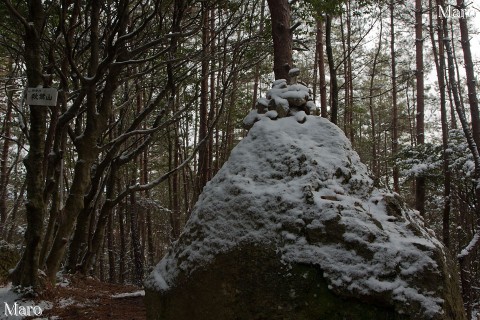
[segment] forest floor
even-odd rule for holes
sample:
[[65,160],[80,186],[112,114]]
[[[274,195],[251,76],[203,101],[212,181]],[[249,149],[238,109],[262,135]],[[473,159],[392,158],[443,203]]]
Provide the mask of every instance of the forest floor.
[[81,320],[92,319],[103,319],[134,320],[146,318],[146,312],[144,302],[144,291],[140,288],[129,285],[122,285],[105,283],[91,278],[70,277],[54,287],[46,289],[43,293],[34,300],[34,305],[46,305],[49,307],[43,310],[41,317],[27,317],[24,319],[49,319],[53,320],[62,319],[77,319]]

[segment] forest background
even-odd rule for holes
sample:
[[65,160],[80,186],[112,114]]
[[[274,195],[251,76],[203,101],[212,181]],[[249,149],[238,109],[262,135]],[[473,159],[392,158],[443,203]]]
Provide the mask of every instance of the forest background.
[[[272,24],[266,0],[232,0],[212,1],[180,0],[24,1],[0,0],[0,50],[0,234],[2,245],[13,244],[24,254],[11,276],[15,284],[36,289],[45,281],[56,282],[57,272],[91,274],[106,282],[141,284],[143,277],[179,235],[203,187],[228,158],[230,151],[246,134],[241,121],[271,85],[273,63]],[[310,87],[323,116],[338,124],[370,170],[376,184],[395,191],[420,212],[426,224],[457,259],[467,313],[480,306],[480,192],[479,121],[476,77],[480,67],[475,49],[479,47],[480,4],[464,2],[424,1],[307,0],[277,1],[292,8],[287,30],[293,35],[294,65],[302,71],[298,79]],[[57,87],[59,100],[55,106],[29,106],[24,102],[27,87]],[[45,270],[46,279],[39,279],[38,270]]]

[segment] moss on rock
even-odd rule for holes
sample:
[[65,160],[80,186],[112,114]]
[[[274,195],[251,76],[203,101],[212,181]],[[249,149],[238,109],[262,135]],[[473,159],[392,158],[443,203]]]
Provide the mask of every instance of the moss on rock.
[[166,292],[146,290],[147,319],[168,320],[209,320],[213,319],[232,320],[308,320],[323,319],[334,320],[409,319],[403,315],[396,313],[393,307],[384,305],[379,301],[371,300],[366,302],[353,297],[340,297],[330,290],[319,266],[303,264],[284,264],[278,254],[271,248],[252,244],[248,244],[228,253],[217,256],[214,262],[206,268],[200,269],[189,275],[181,274],[175,287]]

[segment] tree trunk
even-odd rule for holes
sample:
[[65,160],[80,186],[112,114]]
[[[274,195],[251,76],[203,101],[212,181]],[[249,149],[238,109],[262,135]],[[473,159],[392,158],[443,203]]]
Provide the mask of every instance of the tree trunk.
[[130,196],[130,222],[131,232],[132,248],[134,259],[134,283],[138,285],[142,285],[143,281],[144,271],[144,262],[142,249],[140,244],[140,240],[138,230],[138,207],[136,203],[136,197],[133,191]]
[[[148,265],[153,266],[156,261],[154,261],[154,253],[155,251],[154,244],[152,212],[151,208],[146,209],[146,217],[147,239],[147,251]],[[142,169],[143,179],[143,183],[146,184],[149,182],[148,169],[148,153],[149,152],[145,151],[143,156]],[[145,198],[150,199],[150,194],[149,190],[145,190]]]
[[[171,241],[176,240],[180,234],[180,216],[181,212],[180,207],[180,193],[179,172],[172,173],[170,186],[170,195],[171,203],[170,207],[171,237]],[[169,162],[169,169],[172,170],[180,165],[179,158],[178,133],[178,128],[174,124],[175,128],[172,133],[172,136],[169,137],[169,149],[170,153]]]
[[[2,236],[5,230],[4,230],[7,218],[7,187],[9,179],[8,160],[10,145],[11,128],[13,103],[12,104],[13,94],[13,82],[10,78],[5,85],[6,91],[6,110],[2,132],[3,143],[0,164],[0,236]],[[11,58],[7,59],[8,76],[10,76],[13,62]]]
[[[423,38],[422,19],[423,13],[422,0],[416,0],[415,5],[415,33],[416,39],[415,43],[416,49],[416,80],[417,96],[416,103],[417,101],[416,116],[416,140],[418,146],[424,145],[425,138],[424,135],[424,73],[423,50]],[[426,181],[424,176],[418,176],[415,180],[415,207],[423,217],[425,213],[425,203]]]
[[333,58],[333,50],[331,38],[332,34],[332,29],[331,27],[332,19],[330,15],[327,15],[326,22],[326,50],[328,61],[330,76],[330,80],[331,112],[330,116],[332,123],[337,124],[338,112],[338,85],[337,80],[336,69]]
[[[471,133],[477,149],[477,152],[473,154],[474,158],[479,156],[480,150],[480,129],[479,108],[476,90],[476,80],[473,60],[470,47],[470,39],[466,17],[459,16],[459,20],[461,39],[461,43],[463,52],[468,94],[468,99],[470,107],[471,125]],[[479,167],[475,166],[475,186],[476,202],[475,206],[476,220],[471,226],[473,230],[476,230],[474,236],[463,250],[459,257],[461,273],[461,278],[464,295],[464,300],[466,307],[468,319],[471,318],[473,305],[472,292],[470,264],[472,259],[472,255],[480,245],[480,157],[478,163]],[[457,6],[460,11],[464,11],[467,9],[465,1],[461,0],[457,0]]]
[[[340,16],[340,27],[341,35],[342,49],[343,57],[342,57],[344,84],[343,83],[344,97],[344,101],[343,124],[343,130],[346,136],[349,137],[349,128],[348,121],[350,109],[349,111],[348,107],[349,93],[348,84],[349,80],[348,78],[347,55],[346,38],[345,31],[345,27],[347,24],[343,17],[344,17],[343,12]],[[346,0],[345,14],[348,15],[348,5]]]
[[[391,59],[392,85],[392,103],[393,107],[392,140],[392,153],[393,157],[396,157],[398,150],[398,113],[397,92],[396,69],[395,39],[394,9],[395,4],[393,0],[391,0],[390,5],[390,39],[391,37],[390,46]],[[394,191],[398,193],[400,192],[399,179],[399,171],[398,167],[395,163],[393,166],[393,177]]]
[[[256,104],[258,97],[258,91],[260,79],[260,71],[259,64],[258,62],[255,66],[254,77],[253,91],[252,98],[252,104],[251,106],[252,110],[256,108]],[[261,28],[260,32],[264,31],[263,30],[263,24],[262,22],[261,24]],[[262,4],[262,16],[263,18],[263,15],[264,9],[263,11],[264,6]],[[263,19],[262,18],[262,20],[263,23]],[[262,0],[264,1],[266,0]]]
[[[114,198],[115,182],[117,171],[115,164],[113,163],[109,173],[106,178],[107,182],[105,188],[105,201],[101,207],[96,226],[88,234],[92,234],[91,241],[88,241],[86,250],[81,259],[79,266],[76,266],[75,269],[85,275],[88,275],[88,273],[94,266],[99,254],[100,254],[102,245],[104,241],[106,227],[110,218],[113,213],[113,208],[112,199]],[[95,219],[93,215],[90,219]]]
[[[252,100],[252,109],[255,109],[257,98],[258,100],[258,90],[260,79],[260,70],[259,66],[260,62],[258,62],[255,66],[253,93]],[[264,30],[264,26],[265,8],[266,0],[262,0],[261,6],[259,32],[261,34],[263,34]]]
[[[472,55],[470,45],[470,38],[468,29],[467,20],[465,17],[460,16],[459,20],[461,39],[461,43],[463,52],[468,94],[468,99],[470,106],[470,110],[472,130],[473,137],[476,143],[477,147],[480,147],[480,129],[479,108],[476,90],[476,80]],[[468,10],[465,0],[457,0],[457,7],[460,11],[464,11]]]
[[274,68],[275,79],[286,79],[289,83],[289,70],[293,67],[292,54],[292,33],[290,30],[290,18],[291,20],[290,6],[288,0],[267,0],[271,16],[272,34],[274,54]]
[[[344,93],[345,91],[344,99],[345,103],[344,118],[344,130],[345,134],[349,139],[353,148],[355,144],[355,140],[353,124],[353,77],[352,73],[351,42],[351,0],[345,2],[345,21],[341,23],[342,42],[343,50],[344,80]],[[346,30],[344,27],[345,24]]]
[[[451,43],[451,40],[444,37],[444,44],[447,55],[449,80],[453,98],[458,117],[461,123],[468,145],[469,149],[472,154],[475,166],[474,175],[475,180],[474,189],[477,204],[480,203],[480,155],[468,122],[465,116],[465,111],[461,103],[456,81],[454,60]],[[475,251],[480,244],[480,218],[480,205],[475,206],[475,214],[477,217],[476,234],[470,242],[457,257],[460,265],[460,277],[462,288],[462,292],[464,303],[467,313],[467,318],[470,319],[472,312],[472,292],[470,274],[471,253]],[[446,22],[444,21],[443,25],[444,35],[448,34]]]
[[[56,274],[65,255],[68,240],[71,236],[79,215],[85,207],[85,195],[92,185],[91,174],[92,164],[97,160],[100,150],[97,146],[99,137],[101,137],[108,126],[108,121],[111,117],[113,97],[118,86],[118,79],[123,66],[118,64],[105,66],[100,63],[101,53],[100,48],[101,9],[103,5],[103,1],[95,1],[91,3],[90,14],[90,56],[88,66],[88,76],[94,80],[100,74],[105,74],[101,93],[97,92],[97,83],[93,81],[86,83],[86,89],[85,125],[83,132],[76,132],[79,136],[74,140],[78,155],[74,170],[74,175],[71,188],[65,204],[65,216],[63,222],[59,227],[54,239],[53,244],[46,262],[48,278],[51,282],[55,281]],[[119,38],[126,32],[128,17],[128,10],[120,10],[124,15],[119,16],[116,25],[116,31]],[[121,41],[114,46],[107,46],[105,53],[111,58],[115,55],[119,55],[119,61],[123,58],[120,54],[123,48]]]
[[375,116],[375,112],[373,107],[374,87],[374,82],[376,74],[376,70],[379,56],[381,51],[382,45],[382,38],[383,24],[381,19],[380,22],[380,30],[379,35],[378,46],[373,59],[371,72],[370,77],[369,103],[370,117],[371,126],[372,134],[372,152],[371,156],[372,170],[374,176],[374,180],[375,184],[379,184],[380,172],[380,168],[379,157],[377,153],[378,149],[380,143],[377,144],[377,137]]
[[198,136],[200,145],[198,153],[197,189],[197,198],[208,180],[208,145],[207,141],[203,141],[207,138],[208,124],[208,85],[209,63],[208,59],[209,35],[209,10],[203,7],[202,36],[202,47],[201,78],[200,108],[199,117],[199,134]]
[[[25,249],[20,261],[14,270],[12,276],[13,285],[39,287],[38,278],[39,261],[44,219],[46,208],[43,196],[44,186],[44,158],[46,127],[47,108],[43,106],[31,106],[30,108],[30,124],[28,140],[29,144],[28,154],[24,161],[26,171],[27,191],[26,211],[27,227],[25,234]],[[28,21],[33,22],[25,25],[24,46],[24,53],[28,87],[34,88],[43,84],[41,57],[41,33],[44,23],[44,8],[41,0],[29,0],[28,5]]]
[[[215,74],[216,70],[215,53],[216,49],[215,44],[215,10],[213,7],[210,11],[210,43],[211,41],[210,50],[211,59],[210,76],[210,87],[209,91],[210,96],[209,101],[210,108],[208,114],[208,118],[207,123],[209,127],[213,122],[215,117],[216,109],[216,93]],[[212,132],[210,132],[208,140],[207,155],[206,182],[210,181],[213,175],[213,143],[214,141]],[[178,154],[179,150],[178,145],[178,135],[175,141],[176,145],[175,145],[177,165],[178,167]],[[177,194],[179,191],[177,188]]]
[[125,215],[126,205],[124,202],[123,207],[121,206],[117,209],[119,222],[119,234],[120,242],[119,265],[119,283],[124,284],[126,280],[125,278],[126,272],[126,250],[127,252],[126,245],[127,247],[126,240],[127,234],[125,229]]
[[[442,131],[443,164],[444,194],[443,193],[444,202],[442,216],[442,237],[444,245],[448,248],[450,247],[450,216],[451,200],[450,196],[451,190],[451,175],[449,165],[449,157],[447,152],[448,146],[448,121],[446,105],[445,65],[445,58],[443,41],[444,35],[440,16],[437,20],[438,28],[437,27],[438,44],[435,43],[432,11],[434,11],[432,0],[429,1],[430,37],[432,42],[432,46],[437,75],[437,79],[439,88],[440,98],[441,123]],[[441,5],[438,0],[437,0],[437,6]]]
[[346,81],[346,85],[348,89],[348,98],[345,102],[346,108],[348,111],[348,115],[347,120],[349,127],[349,132],[345,134],[348,135],[352,145],[352,147],[355,147],[355,134],[353,121],[354,117],[354,100],[353,80],[352,63],[352,51],[351,42],[352,32],[351,21],[352,17],[351,6],[351,0],[348,0],[347,3],[348,6],[347,15],[347,69],[348,81]]
[[318,38],[317,42],[318,60],[319,75],[320,95],[320,100],[321,116],[327,119],[327,95],[325,75],[325,71],[324,48],[324,39],[323,35],[324,31],[323,23],[324,25],[323,19],[317,18],[317,34]]
[[114,233],[113,222],[113,214],[108,215],[107,229],[108,227],[107,236],[107,248],[108,252],[109,272],[109,281],[110,283],[114,283],[116,282],[116,278],[115,253]]

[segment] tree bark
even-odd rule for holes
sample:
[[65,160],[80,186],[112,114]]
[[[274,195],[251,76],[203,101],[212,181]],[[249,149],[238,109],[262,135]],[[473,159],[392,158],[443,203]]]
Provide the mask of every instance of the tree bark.
[[120,249],[119,258],[119,283],[124,284],[126,280],[125,278],[126,272],[126,266],[125,268],[126,260],[126,252],[127,240],[126,242],[127,235],[125,225],[125,219],[126,221],[125,212],[127,206],[123,202],[123,207],[121,206],[117,209],[119,226]]
[[[423,48],[423,30],[422,19],[423,13],[422,0],[416,0],[415,5],[415,33],[416,39],[415,43],[416,51],[416,81],[417,95],[416,104],[417,102],[416,111],[416,138],[417,146],[424,145],[425,140],[424,133],[424,71]],[[418,176],[415,180],[415,207],[421,215],[425,215],[425,204],[426,184],[426,180],[424,176]]]
[[272,34],[274,54],[274,68],[275,79],[286,79],[289,83],[289,70],[293,67],[292,54],[292,33],[290,30],[290,21],[291,17],[290,6],[287,0],[267,0],[271,16]]
[[[3,143],[0,164],[0,236],[2,236],[5,230],[4,230],[7,218],[7,188],[9,179],[8,158],[10,147],[10,141],[12,121],[12,113],[13,105],[12,101],[13,97],[13,82],[10,78],[5,85],[7,91],[6,96],[7,99],[6,104],[7,109],[5,114],[2,132]],[[13,61],[10,57],[6,62],[9,73],[7,76],[10,76]]]
[[377,137],[375,116],[375,112],[373,107],[374,87],[374,82],[376,74],[376,70],[379,56],[381,51],[382,45],[382,38],[383,24],[381,19],[380,22],[380,28],[378,44],[377,49],[374,56],[370,77],[369,103],[370,118],[372,134],[371,142],[372,140],[371,159],[371,164],[375,184],[379,184],[380,172],[380,166],[378,154],[377,155],[378,150]]
[[109,282],[111,283],[115,283],[117,277],[116,276],[116,270],[115,261],[116,263],[115,254],[114,229],[113,226],[113,214],[108,215],[107,229],[108,227],[107,236],[107,248],[108,252],[109,272]]
[[[44,186],[44,158],[46,127],[47,108],[43,106],[30,105],[30,124],[28,140],[29,146],[28,154],[24,161],[26,171],[27,191],[26,211],[27,227],[25,234],[25,249],[21,259],[12,273],[12,284],[26,287],[30,286],[35,289],[39,288],[38,273],[43,224],[46,208],[43,196]],[[24,54],[27,77],[27,85],[34,88],[43,85],[41,57],[41,33],[44,23],[45,15],[42,0],[29,0],[28,5],[28,20],[33,23],[25,23],[24,46]]]
[[[252,101],[252,109],[255,109],[257,98],[258,100],[258,91],[260,76],[259,64],[258,62],[255,66],[255,70],[254,83]],[[265,6],[265,0],[262,0],[261,7],[260,19],[259,32],[261,34],[263,34],[264,30],[264,26]]]
[[347,40],[347,66],[346,64],[347,69],[348,81],[346,81],[346,85],[348,89],[348,98],[345,102],[346,108],[348,111],[348,115],[347,120],[349,127],[349,131],[345,133],[348,135],[352,145],[352,147],[355,147],[355,130],[353,122],[354,118],[354,96],[353,83],[352,60],[352,44],[351,46],[352,30],[351,24],[352,20],[351,1],[352,0],[348,0],[347,3]]
[[319,75],[320,95],[320,99],[321,117],[327,118],[327,93],[326,86],[327,88],[325,77],[326,73],[325,72],[324,47],[324,39],[323,35],[324,31],[324,26],[323,28],[324,23],[323,19],[317,18],[317,34],[318,38],[317,42],[318,60]]
[[[463,52],[468,94],[468,99],[470,107],[471,127],[471,134],[477,148],[477,152],[473,154],[474,158],[479,157],[480,149],[480,125],[478,100],[476,90],[476,80],[474,68],[474,64],[471,52],[468,27],[466,17],[460,16],[459,20],[461,39],[461,43]],[[464,295],[464,300],[467,312],[467,316],[470,320],[472,313],[473,301],[470,266],[473,254],[480,246],[480,158],[477,158],[479,167],[475,166],[475,183],[476,205],[475,204],[476,222],[472,224],[472,229],[477,231],[459,256],[459,260],[461,272],[461,278]],[[457,0],[457,6],[461,12],[467,9],[465,1],[461,0]]]
[[[476,80],[474,68],[474,64],[470,46],[470,39],[466,17],[460,16],[459,19],[461,42],[464,59],[465,71],[467,83],[468,95],[468,99],[470,107],[471,122],[472,128],[472,133],[478,149],[480,146],[480,121],[478,100],[476,90]],[[457,0],[457,6],[460,11],[467,10],[467,6],[465,0]]]
[[[445,58],[443,41],[444,35],[440,16],[437,20],[437,30],[438,44],[435,43],[433,20],[432,11],[434,11],[432,0],[429,1],[430,36],[432,43],[432,47],[437,75],[440,97],[441,124],[442,130],[442,151],[443,165],[442,163],[443,174],[444,194],[443,192],[444,203],[442,213],[442,239],[445,247],[450,248],[450,220],[451,198],[451,175],[449,161],[449,157],[447,152],[448,146],[448,119],[446,105],[445,63]],[[436,1],[437,7],[441,5],[438,0]]]
[[[399,140],[398,131],[398,114],[397,91],[396,66],[395,39],[394,8],[395,4],[394,0],[391,0],[390,5],[390,50],[391,58],[392,100],[393,109],[392,132],[392,153],[393,157],[396,157],[398,150],[398,138]],[[400,192],[399,179],[399,171],[398,167],[395,163],[393,166],[393,181],[394,191],[398,193]]]
[[328,61],[330,76],[330,92],[331,102],[330,115],[332,123],[337,124],[338,112],[338,85],[337,81],[336,68],[334,63],[332,42],[331,38],[332,34],[332,25],[331,27],[332,20],[331,16],[327,14],[326,19],[326,50]]
[[200,109],[199,116],[199,133],[198,137],[200,145],[198,153],[197,189],[197,198],[208,181],[208,145],[207,141],[203,141],[207,138],[208,124],[208,90],[209,88],[208,83],[209,66],[208,55],[210,38],[209,27],[209,11],[207,8],[203,8],[202,21],[202,50],[201,75]]
[[130,196],[130,216],[131,238],[131,242],[134,259],[134,283],[138,285],[142,285],[143,281],[144,273],[144,259],[142,249],[140,243],[140,239],[138,229],[138,206],[136,203],[136,199],[135,194],[133,191]]

